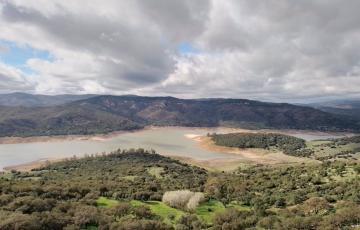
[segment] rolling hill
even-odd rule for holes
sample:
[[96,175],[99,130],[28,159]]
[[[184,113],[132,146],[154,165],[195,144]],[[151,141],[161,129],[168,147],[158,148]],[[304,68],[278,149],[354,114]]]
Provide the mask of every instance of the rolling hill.
[[111,96],[110,96],[97,96],[60,105],[43,107],[12,107],[4,106],[0,107],[0,136],[22,136],[102,133],[120,130],[138,129],[148,125],[169,126],[209,127],[222,126],[253,128],[300,129],[332,131],[351,131],[359,132],[360,124],[355,120],[321,111],[313,108],[282,103],[269,103],[240,99],[180,99],[172,97]]
[[360,101],[355,99],[351,99],[353,100],[343,100],[325,101],[327,102],[309,104],[309,106],[313,107],[322,111],[339,115],[347,116],[360,121]]
[[89,98],[95,96],[90,94],[84,95],[56,95],[52,96],[48,95],[38,95],[16,92],[18,93],[2,94],[0,96],[0,106],[10,106],[14,107],[18,106],[31,107],[39,107],[59,105],[67,103],[78,100]]

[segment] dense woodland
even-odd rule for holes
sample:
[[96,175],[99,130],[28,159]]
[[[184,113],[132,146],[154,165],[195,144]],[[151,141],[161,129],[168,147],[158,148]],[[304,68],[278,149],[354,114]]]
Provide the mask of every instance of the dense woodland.
[[313,152],[309,149],[306,148],[305,140],[295,137],[281,134],[273,133],[230,133],[228,134],[213,134],[209,135],[214,142],[218,145],[229,147],[246,148],[261,148],[263,149],[276,148],[282,151],[287,155],[300,156],[310,156]]
[[[141,149],[135,150],[121,151],[78,159],[74,158],[42,167],[31,172],[12,172],[1,175],[0,184],[0,230],[25,229],[146,229],[300,229],[352,229],[360,224],[360,164],[356,162],[325,162],[313,165],[274,166],[250,165],[231,172],[211,172]],[[204,204],[192,210],[170,209],[161,201],[165,192],[185,189],[196,193],[181,192],[185,194],[204,194]],[[152,204],[158,204],[167,210],[173,210],[179,217],[169,215],[162,210],[152,209]],[[99,199],[107,199],[115,204],[109,206],[100,206]],[[205,206],[211,202],[224,206],[220,211],[214,206]],[[203,218],[202,213],[206,213],[208,218]]]

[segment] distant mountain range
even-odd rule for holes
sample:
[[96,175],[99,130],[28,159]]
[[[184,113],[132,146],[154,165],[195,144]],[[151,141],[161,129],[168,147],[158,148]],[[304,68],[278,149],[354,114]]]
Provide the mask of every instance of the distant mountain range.
[[57,95],[53,96],[45,95],[38,95],[23,93],[11,93],[9,94],[1,94],[0,97],[0,105],[5,106],[14,106],[35,107],[39,107],[59,105],[78,100],[85,99],[92,97],[97,95],[67,95],[69,94],[63,95]]
[[[53,96],[46,96],[36,95],[38,102],[26,106],[27,97],[22,103],[18,96],[17,103],[22,106],[0,106],[0,136],[23,136],[46,135],[81,134],[106,133],[112,131],[138,129],[148,125],[169,126],[209,127],[220,126],[255,128],[298,129],[333,131],[349,131],[356,132],[360,131],[360,123],[355,119],[322,111],[314,108],[283,103],[270,103],[241,99],[180,99],[172,97],[143,97],[130,95],[126,96],[104,96],[84,95],[85,99],[80,96],[68,95],[56,96],[57,100],[49,99]],[[52,106],[44,105],[50,101]]]
[[360,100],[351,99],[349,100],[336,100],[323,102],[319,103],[314,103],[308,105],[310,106],[320,110],[331,113],[340,115],[347,116],[360,121]]

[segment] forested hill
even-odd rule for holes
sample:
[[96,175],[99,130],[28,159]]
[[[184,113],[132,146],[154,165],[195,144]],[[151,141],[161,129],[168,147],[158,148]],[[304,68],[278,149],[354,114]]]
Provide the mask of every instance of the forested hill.
[[360,164],[356,161],[329,161],[317,164],[279,165],[275,167],[260,165],[248,165],[231,172],[211,172],[141,149],[136,150],[118,150],[106,155],[88,156],[80,159],[74,158],[44,166],[28,172],[20,172],[14,171],[0,174],[0,230],[57,230],[68,229],[119,230],[172,230],[197,229],[218,230],[229,229],[250,230],[257,229],[298,230],[353,229],[360,224]]
[[92,97],[97,95],[86,94],[84,95],[72,95],[68,94],[62,95],[56,95],[52,96],[48,95],[39,95],[23,93],[17,92],[18,93],[0,94],[0,106],[10,106],[15,107],[13,106],[35,107],[52,106],[59,105],[67,103]]
[[360,125],[357,121],[328,113],[313,108],[281,103],[269,103],[240,99],[195,99],[187,100],[170,97],[111,96],[97,96],[81,100],[75,101],[65,104],[56,106],[25,108],[27,107],[0,107],[0,136],[19,136],[73,134],[82,134],[101,133],[119,130],[125,130],[141,128],[147,125],[207,126],[224,126],[254,128],[301,129],[336,131],[360,131]]
[[347,116],[360,121],[360,101],[355,99],[351,100],[346,100],[328,101],[320,103],[316,103],[308,104],[310,106],[320,110],[334,114],[338,114],[340,115]]
[[306,149],[306,145],[305,140],[295,137],[281,134],[273,133],[230,133],[226,134],[214,134],[210,135],[211,139],[218,145],[230,147],[245,148],[260,148],[265,149],[272,148],[276,148],[282,151],[286,154],[296,156],[309,156],[313,153]]

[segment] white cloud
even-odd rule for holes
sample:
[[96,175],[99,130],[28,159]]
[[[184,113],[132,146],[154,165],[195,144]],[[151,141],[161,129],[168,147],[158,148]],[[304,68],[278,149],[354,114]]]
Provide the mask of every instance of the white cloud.
[[[37,73],[28,78],[22,72],[16,82],[0,79],[1,91],[21,90],[42,93],[108,93],[117,94],[134,93],[150,95],[169,95],[185,97],[239,97],[266,100],[292,101],[323,97],[359,97],[360,73],[360,15],[357,11],[360,7],[360,2],[356,0],[343,1],[339,0],[323,1],[300,1],[282,0],[260,1],[230,0],[225,2],[219,0],[205,1],[168,1],[164,0],[150,1],[58,1],[18,0],[14,1],[0,0],[0,38],[48,51],[53,55],[53,60],[29,59],[27,65]],[[190,43],[201,51],[185,55],[178,52],[176,47],[183,42]]]
[[5,92],[10,92],[15,90],[18,91],[31,91],[34,87],[34,82],[32,78],[32,76],[27,76],[21,71],[11,66],[4,64],[0,62],[0,91]]

